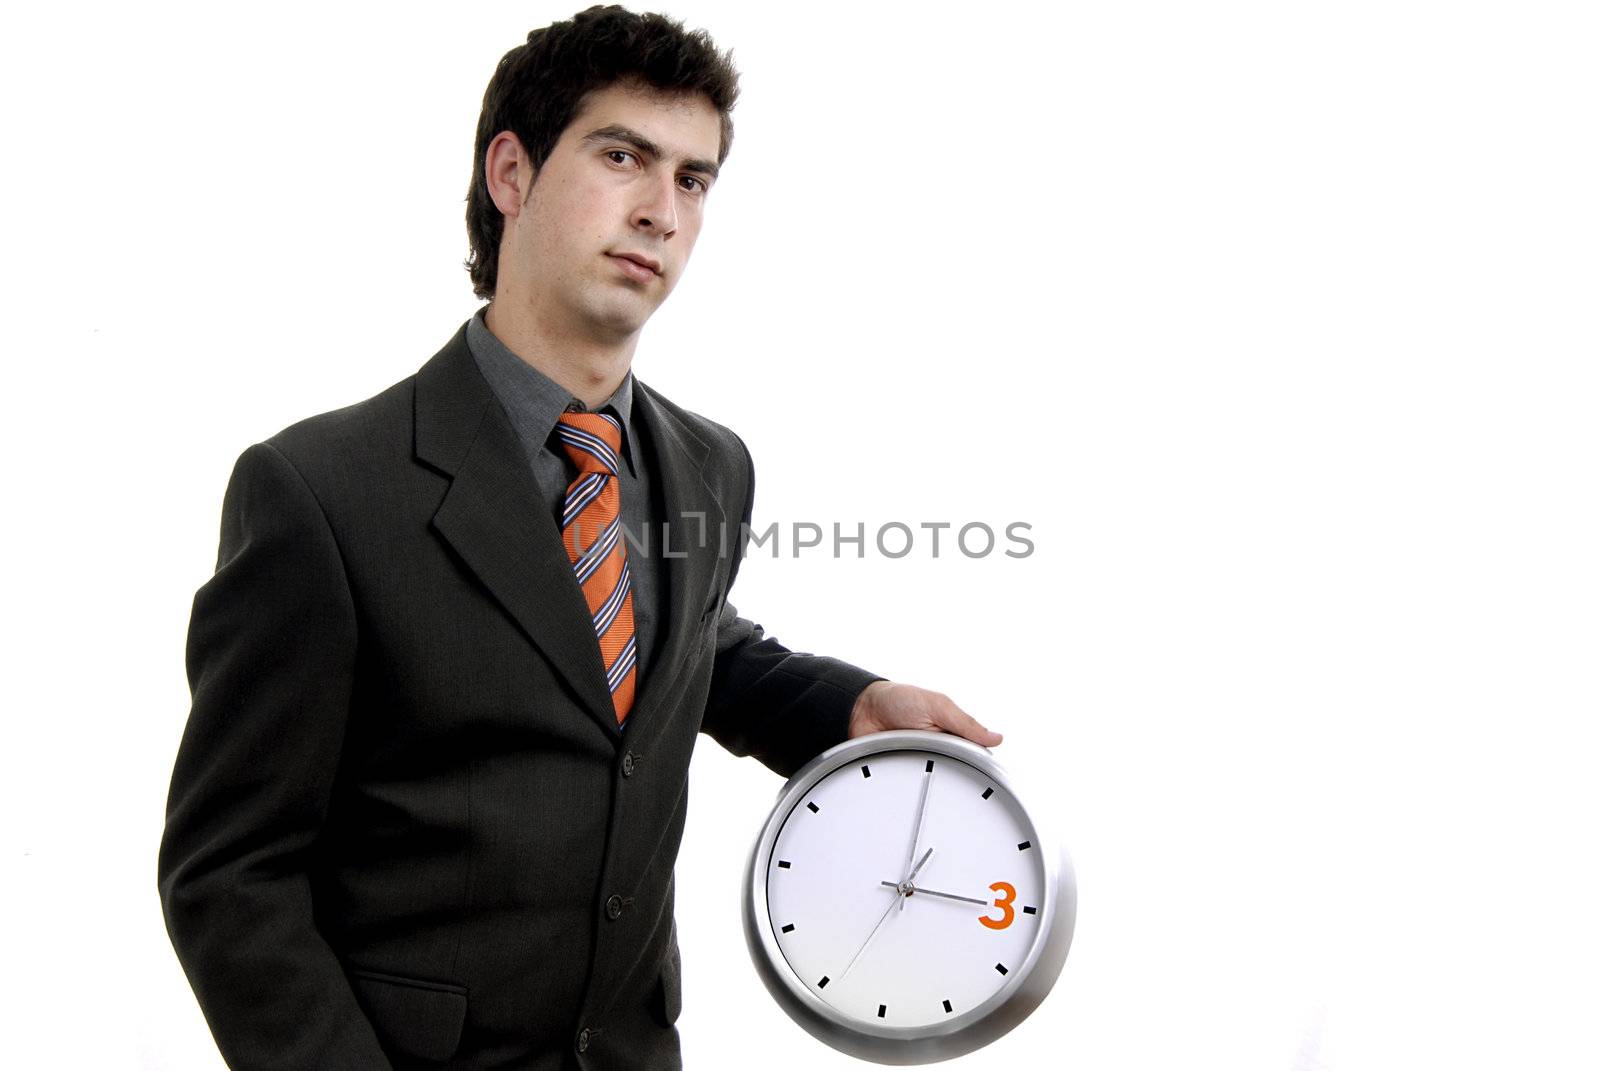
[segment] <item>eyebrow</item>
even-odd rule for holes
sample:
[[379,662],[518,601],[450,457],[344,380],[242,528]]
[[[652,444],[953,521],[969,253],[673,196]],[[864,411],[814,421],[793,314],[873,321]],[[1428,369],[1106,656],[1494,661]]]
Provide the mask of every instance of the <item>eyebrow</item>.
[[[624,126],[613,124],[592,131],[581,139],[583,144],[595,144],[611,141],[620,141],[655,159],[660,159],[665,155],[657,144],[638,132]],[[685,169],[707,175],[714,180],[719,176],[719,168],[715,162],[705,159],[686,159],[683,164]]]

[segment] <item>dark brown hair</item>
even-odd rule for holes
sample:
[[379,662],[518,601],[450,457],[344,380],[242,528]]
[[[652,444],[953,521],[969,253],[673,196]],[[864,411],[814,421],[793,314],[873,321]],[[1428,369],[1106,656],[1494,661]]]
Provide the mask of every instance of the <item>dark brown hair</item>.
[[656,13],[635,14],[617,5],[596,5],[562,22],[529,32],[526,42],[503,56],[486,90],[476,132],[472,181],[468,194],[466,217],[471,251],[466,263],[477,297],[488,299],[494,295],[504,218],[488,193],[484,164],[488,145],[499,132],[508,130],[518,137],[536,170],[542,166],[590,93],[632,78],[669,92],[703,93],[719,114],[722,132],[717,164],[725,162],[733,135],[730,113],[738,97],[738,76],[729,54],[722,54],[703,30],[685,31],[681,22]]

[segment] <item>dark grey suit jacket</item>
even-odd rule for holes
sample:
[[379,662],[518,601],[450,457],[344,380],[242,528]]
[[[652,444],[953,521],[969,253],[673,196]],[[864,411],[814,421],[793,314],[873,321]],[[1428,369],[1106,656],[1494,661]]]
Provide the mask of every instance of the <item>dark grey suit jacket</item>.
[[[668,605],[658,656],[619,732],[582,595],[510,424],[473,361],[462,330],[416,374],[362,403],[301,421],[241,454],[225,495],[217,571],[195,596],[186,658],[194,702],[173,773],[158,883],[170,935],[222,1052],[233,1068],[677,1068],[680,959],[673,926],[673,870],[685,819],[687,769],[699,731],[785,775],[845,736],[850,708],[874,675],[831,658],[791,652],[728,606],[753,493],[753,464],[739,437],[636,382],[638,414],[657,462],[666,518],[687,554],[667,560]],[[730,554],[718,553],[720,524],[728,525]]]

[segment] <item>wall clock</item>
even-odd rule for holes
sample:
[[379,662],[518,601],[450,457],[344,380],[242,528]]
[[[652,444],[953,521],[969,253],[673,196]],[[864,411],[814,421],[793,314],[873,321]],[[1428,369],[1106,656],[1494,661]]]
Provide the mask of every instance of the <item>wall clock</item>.
[[819,755],[787,781],[751,852],[744,890],[744,925],[747,944],[760,977],[785,1012],[813,1036],[850,1055],[885,1064],[929,1063],[969,1053],[1010,1031],[1039,1005],[1059,975],[1070,945],[1076,914],[1076,888],[1069,858],[1047,824],[1029,811],[988,749],[947,733],[890,731],[854,738]]

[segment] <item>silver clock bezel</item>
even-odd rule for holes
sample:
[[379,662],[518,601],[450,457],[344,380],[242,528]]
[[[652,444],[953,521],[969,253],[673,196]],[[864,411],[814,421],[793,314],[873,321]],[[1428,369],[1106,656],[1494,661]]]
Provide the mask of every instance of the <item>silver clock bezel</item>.
[[[1052,988],[1066,959],[1075,924],[1077,895],[1071,859],[1049,829],[1044,829],[987,748],[951,734],[913,730],[897,730],[864,735],[835,746],[807,763],[783,786],[747,860],[742,912],[746,942],[758,974],[778,1005],[803,1029],[834,1049],[876,1063],[896,1065],[931,1063],[967,1054],[1003,1036],[1033,1012]],[[776,838],[787,817],[819,782],[840,768],[873,755],[906,751],[925,751],[963,761],[980,771],[1019,804],[1032,828],[1045,874],[1045,887],[1038,934],[1023,962],[989,1000],[933,1026],[895,1027],[868,1022],[844,1014],[821,999],[792,971],[774,933],[767,899],[766,876]]]

